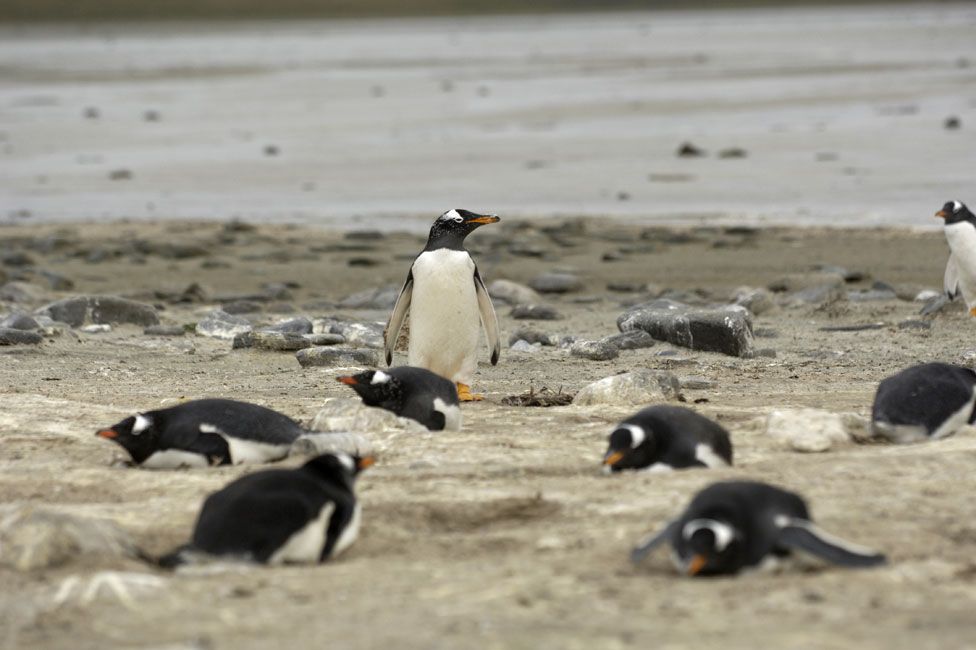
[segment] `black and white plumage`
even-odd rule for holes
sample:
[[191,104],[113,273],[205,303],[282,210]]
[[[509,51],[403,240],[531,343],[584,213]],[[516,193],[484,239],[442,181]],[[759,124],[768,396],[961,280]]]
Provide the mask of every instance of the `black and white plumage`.
[[664,543],[672,545],[672,560],[679,570],[690,575],[711,575],[734,574],[745,569],[761,567],[767,560],[790,555],[793,550],[803,551],[831,563],[847,567],[870,567],[884,564],[885,556],[869,549],[840,540],[826,533],[813,524],[805,501],[797,494],[761,482],[736,481],[715,483],[698,493],[684,512],[661,531],[650,536],[632,551],[632,562],[639,563],[653,550]]
[[609,445],[603,461],[604,466],[614,472],[629,470],[663,471],[694,467],[723,467],[731,465],[733,456],[730,436],[723,427],[709,419],[683,407],[660,405],[646,408],[619,423],[609,437]]
[[139,413],[123,420],[109,428],[98,431],[96,435],[115,441],[128,452],[136,465],[153,469],[268,462],[284,458],[295,440],[306,431],[299,424],[285,415],[258,405],[227,399],[202,399],[183,403],[169,408]]
[[400,329],[408,312],[410,316],[410,331],[408,351],[408,365],[424,368],[457,383],[461,401],[472,399],[468,389],[477,363],[477,349],[482,327],[485,331],[490,349],[492,366],[498,363],[500,352],[499,326],[492,302],[474,261],[463,245],[467,235],[482,225],[498,222],[498,216],[477,214],[456,208],[443,214],[433,224],[424,250],[415,258],[392,312],[384,334],[387,366],[391,364],[394,349]]
[[170,568],[193,561],[200,556],[270,564],[297,563],[319,563],[336,556],[351,545],[358,535],[361,513],[354,491],[355,478],[360,471],[373,464],[373,457],[355,457],[342,453],[330,453],[315,457],[297,469],[278,469],[258,472],[239,478],[206,498],[198,516],[190,543],[161,558],[158,564]]
[[894,442],[903,443],[942,438],[953,434],[961,427],[976,421],[976,372],[970,369],[943,363],[934,362],[911,367],[881,381],[877,390],[872,410],[872,430],[875,435],[886,438]]
[[454,383],[425,369],[405,366],[385,370],[368,371],[354,375],[337,377],[338,381],[351,387],[362,399],[366,405],[383,408],[400,416],[416,420],[431,430],[461,430],[461,417],[458,394]]
[[976,316],[976,218],[965,205],[958,201],[948,201],[935,216],[944,219],[944,231],[951,253],[947,263],[944,278],[944,288],[947,296],[952,299],[961,294],[972,316]]

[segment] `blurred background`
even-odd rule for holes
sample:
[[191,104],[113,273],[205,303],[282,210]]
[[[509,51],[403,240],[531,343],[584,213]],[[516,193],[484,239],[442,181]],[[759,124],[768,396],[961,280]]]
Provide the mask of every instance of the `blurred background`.
[[656,2],[557,0],[536,3],[429,0],[411,3],[296,0],[253,2],[238,0],[3,0],[0,17],[0,222],[194,218],[313,223],[333,227],[425,228],[437,214],[454,206],[518,217],[593,216],[646,222],[938,226],[930,215],[948,199],[972,199],[976,162],[976,5],[965,3]]

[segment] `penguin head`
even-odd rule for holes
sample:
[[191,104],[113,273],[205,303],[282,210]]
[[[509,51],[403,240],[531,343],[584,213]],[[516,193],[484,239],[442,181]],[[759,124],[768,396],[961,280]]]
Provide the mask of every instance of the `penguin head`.
[[162,416],[158,413],[140,413],[123,420],[109,428],[97,431],[96,436],[112,440],[122,446],[130,455],[135,463],[141,463],[158,449],[158,440],[162,426]]
[[715,516],[698,518],[688,521],[681,527],[675,549],[682,568],[691,576],[735,573],[741,566],[741,532],[725,517],[716,514]]
[[976,218],[964,204],[958,201],[950,201],[945,203],[941,210],[935,213],[935,216],[944,219],[946,225],[967,221],[976,225]]
[[613,472],[647,466],[656,450],[656,446],[653,433],[636,424],[623,422],[609,435],[609,445],[604,457],[603,464],[606,469]]
[[434,222],[430,230],[428,239],[427,250],[432,250],[438,248],[452,248],[459,249],[466,236],[482,225],[499,222],[500,218],[494,215],[481,215],[462,209],[452,209],[439,216]]
[[381,370],[371,370],[354,375],[337,377],[337,381],[351,387],[362,399],[367,406],[377,406],[398,412],[403,396],[403,384],[399,379]]
[[319,478],[328,482],[345,486],[351,490],[354,480],[361,471],[375,464],[375,458],[370,455],[363,456],[353,455],[342,452],[330,452],[315,457],[303,464],[302,469],[313,473]]

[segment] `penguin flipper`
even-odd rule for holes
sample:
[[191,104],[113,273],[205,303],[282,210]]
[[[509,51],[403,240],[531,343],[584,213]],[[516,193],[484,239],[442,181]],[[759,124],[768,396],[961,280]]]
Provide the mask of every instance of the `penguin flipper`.
[[392,365],[393,354],[399,334],[410,305],[412,298],[412,292],[414,281],[411,267],[411,269],[397,299],[387,325],[384,331],[385,356],[387,365]]
[[951,300],[959,295],[959,270],[957,261],[955,255],[951,254],[947,263],[944,276],[944,290],[947,297]]
[[820,529],[808,520],[793,518],[781,529],[777,542],[783,546],[804,551],[834,564],[849,567],[872,567],[886,563],[886,557],[882,554],[867,548],[837,538]]
[[630,558],[633,563],[637,564],[644,560],[646,556],[663,543],[670,541],[677,531],[678,525],[678,521],[672,521],[662,530],[649,536],[636,547],[632,550]]
[[500,339],[498,318],[493,306],[492,300],[476,267],[474,273],[474,280],[480,313],[483,324],[491,351],[491,364],[496,366],[500,356]]

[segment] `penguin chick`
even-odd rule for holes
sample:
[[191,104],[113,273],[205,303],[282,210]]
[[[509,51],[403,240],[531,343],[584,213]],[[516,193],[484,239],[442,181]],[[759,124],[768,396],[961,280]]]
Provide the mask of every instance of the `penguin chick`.
[[500,353],[500,345],[498,321],[492,302],[475,263],[463,245],[466,236],[482,225],[499,222],[498,216],[477,214],[461,209],[455,209],[444,213],[433,223],[425,248],[414,260],[397,300],[384,333],[386,361],[389,367],[400,329],[408,312],[410,316],[410,334],[408,348],[408,365],[429,370],[456,383],[460,401],[480,400],[482,396],[470,394],[470,385],[477,362],[477,347],[483,325],[491,352],[491,364],[496,366]]
[[354,481],[359,472],[375,463],[372,457],[354,457],[341,452],[319,455],[297,469],[274,469],[250,474],[236,480],[206,498],[200,511],[190,543],[160,558],[158,564],[166,569],[212,556],[273,565],[287,563],[319,563],[336,556],[351,545],[358,535],[361,509],[354,494]]
[[617,472],[629,469],[637,470],[664,471],[693,467],[724,467],[732,464],[732,446],[728,432],[715,422],[686,408],[661,405],[646,408],[621,422],[609,436],[609,445],[602,464],[608,471]]
[[114,441],[127,451],[136,465],[153,469],[270,462],[285,457],[294,441],[305,432],[299,424],[286,416],[270,409],[249,403],[225,399],[203,399],[186,402],[166,409],[143,412],[125,419],[109,428],[98,431],[96,435]]
[[943,363],[927,363],[903,370],[879,383],[873,405],[871,423],[873,433],[897,443],[905,443],[946,437],[955,433],[959,428],[976,420],[976,372],[970,369]]
[[885,556],[869,549],[848,543],[827,534],[813,524],[805,501],[798,495],[764,483],[747,481],[717,482],[698,493],[684,512],[661,531],[650,536],[632,551],[631,560],[639,564],[653,549],[668,541],[673,548],[672,559],[679,570],[693,576],[737,574],[742,569],[757,568],[768,558],[788,556],[794,550],[804,551],[830,563],[847,567],[873,567],[887,562]]
[[401,416],[418,421],[430,430],[461,430],[461,415],[457,390],[452,382],[425,369],[402,366],[385,371],[367,371],[356,375],[336,377],[338,381],[351,387],[362,399],[366,405],[380,407]]
[[944,287],[947,297],[952,299],[961,294],[972,316],[976,317],[976,218],[965,205],[958,201],[948,201],[934,216],[944,219],[944,232],[951,252],[944,275]]

